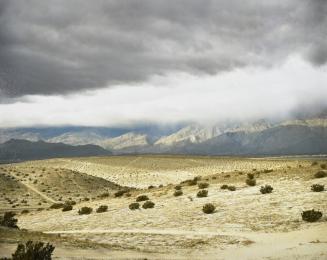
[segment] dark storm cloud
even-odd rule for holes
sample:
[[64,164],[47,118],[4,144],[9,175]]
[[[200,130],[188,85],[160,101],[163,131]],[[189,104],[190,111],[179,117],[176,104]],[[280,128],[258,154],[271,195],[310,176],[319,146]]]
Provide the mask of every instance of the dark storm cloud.
[[16,0],[0,0],[0,96],[17,97],[28,94],[58,94],[119,84],[134,84],[145,81],[152,76],[175,72],[215,74],[220,72],[250,65],[269,66],[280,63],[290,54],[298,53],[315,65],[325,64],[327,60],[326,30],[327,26],[327,0],[242,1],[222,0],[218,1],[180,0],[175,1],[159,0],[84,1],[72,0],[68,1]]

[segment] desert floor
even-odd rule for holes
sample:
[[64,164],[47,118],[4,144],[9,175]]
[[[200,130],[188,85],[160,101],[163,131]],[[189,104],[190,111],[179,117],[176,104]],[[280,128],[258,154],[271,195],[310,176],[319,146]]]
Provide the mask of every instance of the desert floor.
[[[0,212],[13,211],[17,213],[19,230],[0,228],[0,257],[12,255],[18,242],[30,240],[48,241],[56,246],[53,258],[64,259],[257,259],[327,259],[327,178],[314,178],[314,174],[327,162],[326,158],[239,158],[219,157],[143,155],[145,156],[117,156],[42,160],[0,166]],[[140,195],[147,195],[155,204],[154,208],[130,210],[129,205]],[[322,211],[323,216],[318,222],[310,223],[302,220],[301,211],[312,209]],[[73,210],[64,212],[60,209],[49,209],[50,205],[73,199],[77,204],[73,206]],[[196,177],[198,183],[208,183],[208,196],[199,199],[196,195],[200,188],[188,181]],[[202,213],[202,206],[207,203],[212,203],[217,207],[213,214]],[[245,182],[248,173],[255,174],[256,186],[248,186]],[[88,215],[79,215],[78,210],[84,206],[91,207],[94,211]],[[260,194],[260,187],[267,184],[274,188],[272,193]],[[325,184],[325,191],[313,192],[310,187],[314,184]],[[177,197],[173,195],[177,184],[182,186],[183,195]],[[101,205],[108,205],[108,212],[97,213],[96,209]],[[220,189],[223,184],[235,186],[236,190]],[[126,191],[124,195],[116,198],[115,193],[120,190]],[[22,213],[23,208],[29,212]]]

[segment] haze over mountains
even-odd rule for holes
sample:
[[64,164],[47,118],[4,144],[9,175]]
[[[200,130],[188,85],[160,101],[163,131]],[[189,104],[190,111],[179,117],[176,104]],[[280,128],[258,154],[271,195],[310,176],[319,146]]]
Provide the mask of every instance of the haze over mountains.
[[[71,147],[78,146],[79,152],[67,152],[70,156],[105,155],[107,150],[115,154],[154,153],[192,154],[215,155],[280,155],[327,154],[327,120],[325,116],[318,118],[313,118],[274,122],[263,120],[250,123],[226,123],[207,126],[196,124],[172,127],[166,129],[152,126],[132,129],[99,128],[95,127],[54,128],[6,129],[0,130],[0,142],[7,142],[2,145],[2,160],[7,159],[4,151],[8,145],[8,139],[22,139],[32,141],[45,141],[33,143],[38,150],[41,143],[44,146],[46,141],[48,147],[60,143],[64,151],[66,147],[70,151]],[[33,156],[27,156],[28,159],[33,159],[55,157],[50,153],[37,155],[37,151]],[[67,154],[62,151],[55,156],[60,157]],[[9,144],[13,144],[16,141],[10,140]],[[34,147],[31,142],[28,147]],[[26,159],[26,156],[22,155],[22,159]],[[95,146],[82,146],[91,144]]]

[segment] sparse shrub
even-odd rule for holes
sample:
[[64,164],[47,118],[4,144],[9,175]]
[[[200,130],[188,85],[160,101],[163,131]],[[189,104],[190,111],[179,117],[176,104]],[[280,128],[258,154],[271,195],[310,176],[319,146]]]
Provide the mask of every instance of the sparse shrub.
[[303,211],[301,214],[303,220],[309,222],[315,222],[319,220],[322,216],[322,213],[320,211],[316,211],[313,209],[311,210]]
[[198,183],[199,190],[200,189],[204,189],[208,187],[209,187],[209,183],[201,182],[203,183]]
[[15,213],[11,212],[5,212],[3,217],[1,218],[0,219],[0,226],[3,226],[11,228],[18,228],[17,223],[18,221],[15,217],[14,219]]
[[116,197],[120,197],[124,195],[124,194],[128,192],[129,191],[124,190],[120,190],[114,193],[115,198]]
[[315,166],[319,164],[318,163],[317,161],[313,161],[311,165],[311,166]]
[[230,191],[235,191],[236,189],[236,187],[234,186],[228,186],[227,190],[228,189]]
[[101,198],[105,198],[110,196],[111,195],[107,192],[103,193],[98,196]]
[[252,173],[248,173],[247,176],[248,179],[254,179],[254,174]]
[[182,189],[181,185],[177,185],[173,188],[176,190],[181,190]]
[[25,214],[29,213],[29,210],[25,209],[21,211],[21,214]]
[[216,207],[211,203],[208,203],[204,205],[202,209],[203,212],[207,214],[212,214],[215,210]]
[[314,184],[311,186],[311,190],[315,192],[319,192],[324,191],[324,185],[318,184]]
[[323,169],[326,169],[327,167],[327,165],[326,164],[322,164],[319,166]]
[[63,212],[72,210],[73,208],[73,206],[69,204],[64,204],[63,208],[62,209]]
[[51,209],[59,209],[64,207],[64,204],[62,203],[55,203],[51,205],[50,208]]
[[135,202],[134,202],[130,204],[129,207],[130,210],[134,210],[139,209],[140,205],[139,203]]
[[273,172],[273,169],[266,169],[262,172],[267,173]]
[[142,208],[146,209],[150,208],[154,208],[155,204],[156,203],[152,203],[154,202],[148,200],[148,201],[145,202],[142,206]]
[[125,197],[131,197],[131,193],[127,193],[126,192]]
[[273,187],[269,185],[264,185],[266,186],[261,186],[260,191],[263,195],[264,194],[271,193],[273,191]]
[[208,193],[208,191],[206,190],[200,190],[199,192],[198,190],[197,196],[198,198],[207,197]]
[[104,205],[102,205],[98,208],[97,208],[96,212],[99,213],[106,212],[108,210],[108,206]]
[[327,177],[327,172],[323,171],[319,171],[315,173],[314,177],[317,178],[322,178]]
[[250,178],[246,179],[246,184],[249,186],[255,186],[256,184],[256,180],[254,179],[248,179]]
[[79,208],[78,214],[81,215],[88,214],[92,213],[93,209],[90,207],[85,207],[87,206],[83,207],[80,209]]
[[223,189],[228,189],[228,185],[224,184],[223,185],[222,184],[220,188]]
[[213,176],[212,179],[216,180],[218,178],[215,176]]
[[14,254],[12,254],[12,259],[15,260],[51,260],[51,256],[55,248],[54,246],[48,243],[45,246],[43,242],[37,242],[28,241],[25,245],[23,244],[18,244],[17,248]]
[[65,204],[69,205],[73,205],[71,206],[76,205],[76,201],[71,200],[67,200],[65,203]]
[[197,185],[197,180],[195,179],[191,180],[188,180],[187,183],[189,186],[193,186]]
[[151,189],[156,188],[152,185],[148,186],[148,189]]
[[145,201],[149,200],[148,196],[144,195],[139,195],[136,199],[137,202]]
[[183,195],[183,194],[182,190],[175,190],[174,194],[172,194],[176,197]]

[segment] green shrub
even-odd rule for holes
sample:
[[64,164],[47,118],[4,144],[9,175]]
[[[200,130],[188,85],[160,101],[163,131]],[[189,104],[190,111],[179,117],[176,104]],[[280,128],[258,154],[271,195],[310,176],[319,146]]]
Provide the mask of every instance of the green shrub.
[[15,217],[14,219],[15,213],[11,212],[5,212],[3,217],[1,218],[0,219],[0,226],[2,226],[12,228],[18,228],[17,223],[18,221]]
[[216,207],[211,203],[208,203],[204,205],[202,209],[203,212],[207,214],[212,214],[215,210]]
[[322,178],[327,177],[327,172],[323,171],[319,171],[315,173],[314,177],[317,178]]
[[177,185],[173,188],[176,190],[181,190],[182,189],[181,185]]
[[124,194],[128,192],[127,190],[120,190],[114,193],[115,198],[116,197],[120,197],[124,195]]
[[142,206],[142,208],[146,209],[150,208],[154,208],[155,204],[156,203],[152,203],[154,202],[148,200],[148,201],[145,202]]
[[256,184],[256,180],[254,179],[246,179],[246,184],[249,186],[255,186]]
[[107,211],[108,210],[108,206],[106,205],[102,205],[100,206],[96,209],[97,214],[98,213],[102,213]]
[[200,189],[204,189],[209,187],[209,183],[207,183],[201,182],[203,183],[198,183],[199,190]]
[[302,215],[302,219],[305,221],[310,222],[315,222],[319,220],[322,216],[322,213],[320,211],[316,211],[313,209],[311,210],[304,211],[300,214]]
[[228,189],[228,185],[224,184],[222,185],[221,185],[220,189]]
[[202,198],[203,197],[207,197],[208,193],[208,191],[206,190],[200,190],[199,192],[198,190],[197,197]]
[[266,186],[261,186],[260,191],[263,195],[264,194],[271,193],[273,191],[273,187],[269,185],[264,185]]
[[62,209],[63,212],[72,210],[73,208],[73,206],[69,204],[65,204]]
[[311,190],[315,192],[319,192],[324,191],[324,185],[317,184],[313,184],[311,187]]
[[80,209],[79,208],[78,214],[81,215],[88,214],[92,213],[93,209],[89,207],[85,207],[87,206],[83,207]]
[[174,194],[172,194],[176,197],[183,195],[183,194],[182,190],[175,190]]
[[192,179],[194,180],[188,180],[187,183],[189,186],[193,186],[197,185],[197,179]]
[[227,190],[228,189],[230,191],[235,191],[236,189],[236,187],[234,186],[228,186]]
[[107,192],[101,194],[100,193],[99,198],[105,198],[110,196],[111,195]]
[[140,195],[136,198],[136,202],[146,201],[149,200],[148,196],[144,195]]
[[64,204],[62,203],[55,203],[51,205],[50,208],[51,209],[59,209],[64,207]]
[[18,244],[17,248],[14,254],[12,254],[12,259],[15,260],[51,260],[51,256],[55,248],[54,246],[48,243],[46,245],[42,242],[37,242],[28,241],[25,245],[23,244]]
[[129,207],[130,210],[134,210],[139,209],[140,205],[139,203],[135,202],[134,202],[130,204]]

